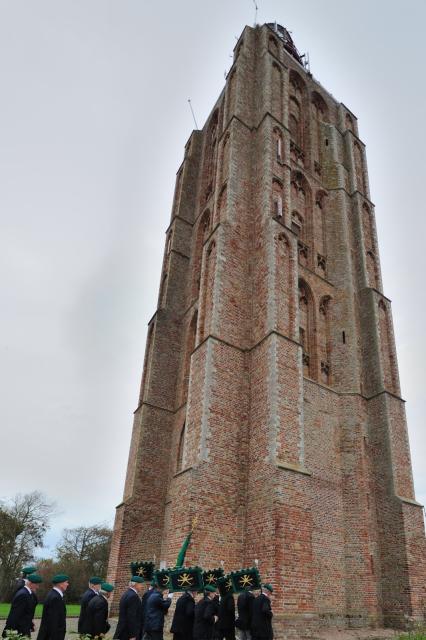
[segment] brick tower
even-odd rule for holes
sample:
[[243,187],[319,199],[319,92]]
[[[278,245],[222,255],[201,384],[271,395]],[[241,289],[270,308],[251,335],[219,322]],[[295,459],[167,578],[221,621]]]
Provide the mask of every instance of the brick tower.
[[191,133],[178,174],[170,225],[167,233],[158,306],[149,326],[140,396],[135,416],[123,502],[117,508],[109,577],[124,587],[131,559],[155,559],[172,565],[194,516],[199,520],[186,560],[209,569],[224,561],[226,571],[250,565],[258,558],[261,576],[274,584],[274,618],[277,635],[325,626],[404,625],[408,617],[422,621],[426,605],[424,514],[414,495],[404,404],[400,392],[390,301],[383,295],[373,205],[370,199],[364,143],[359,139],[356,116],[338,102],[307,72],[288,32],[278,25],[245,28],[236,46],[233,63],[224,88],[203,129]]

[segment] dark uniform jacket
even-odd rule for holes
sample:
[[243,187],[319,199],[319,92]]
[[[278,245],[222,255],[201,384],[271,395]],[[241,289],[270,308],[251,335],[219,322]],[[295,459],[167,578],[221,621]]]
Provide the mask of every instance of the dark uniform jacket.
[[244,630],[250,630],[251,624],[252,613],[253,603],[255,598],[253,594],[249,591],[243,591],[238,597],[237,601],[238,617],[236,623],[237,628]]
[[145,591],[144,593],[141,600],[142,604],[142,623],[141,628],[143,632],[145,626],[144,622],[145,620],[147,603],[148,599],[151,596],[154,591],[152,587]]
[[178,598],[170,631],[174,634],[176,640],[192,640],[194,617],[195,601],[193,597],[189,592],[185,592]]
[[256,598],[254,599],[253,606],[251,631],[253,639],[271,640],[273,639],[272,618],[273,617],[270,600],[267,596],[261,594]]
[[109,631],[110,625],[108,622],[108,600],[102,595],[97,595],[90,599],[86,612],[86,625],[87,631],[85,632],[93,637],[103,634],[104,635]]
[[16,592],[13,598],[11,608],[5,624],[2,636],[6,637],[6,630],[14,630],[23,635],[30,636],[36,603],[37,603],[37,599],[34,594],[29,592],[27,588],[23,587]]
[[94,590],[90,588],[85,591],[85,592],[82,596],[80,602],[81,606],[79,619],[78,622],[78,632],[81,634],[85,634],[89,633],[87,625],[87,609],[90,602],[98,593]]
[[43,609],[40,627],[37,638],[37,640],[64,640],[66,629],[66,609],[63,596],[61,596],[55,589],[51,589],[48,593],[44,601]]
[[218,620],[216,626],[216,628],[219,633],[215,634],[221,637],[225,636],[230,637],[230,632],[234,632],[235,628],[235,601],[232,593],[229,593],[220,598],[218,613]]
[[144,630],[149,634],[150,631],[162,631],[164,626],[164,617],[168,610],[171,604],[171,598],[164,599],[161,593],[154,589],[149,597],[147,601],[144,623]]
[[119,607],[119,617],[114,637],[115,639],[128,640],[131,638],[139,638],[141,632],[142,620],[142,605],[141,600],[137,592],[130,587],[121,597]]
[[215,620],[213,616],[218,616],[219,603],[217,598],[210,599],[206,596],[195,605],[193,635],[194,640],[210,640],[213,636]]

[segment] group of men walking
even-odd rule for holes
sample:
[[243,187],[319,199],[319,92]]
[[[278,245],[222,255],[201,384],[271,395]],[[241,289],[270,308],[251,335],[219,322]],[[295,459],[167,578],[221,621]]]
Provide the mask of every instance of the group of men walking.
[[[36,593],[39,586],[43,581],[40,575],[36,574],[36,567],[30,566],[23,569],[22,578],[18,581],[12,599],[11,608],[2,635],[7,638],[8,632],[16,632],[21,635],[31,637],[31,632],[35,630],[34,621],[35,608],[38,602]],[[78,624],[78,631],[81,636],[99,637],[105,635],[110,627],[108,621],[108,598],[113,589],[111,584],[105,582],[100,578],[95,576],[90,578],[88,590],[83,594],[81,601],[81,609]],[[64,640],[66,632],[66,608],[64,600],[64,596],[69,584],[69,577],[64,574],[57,574],[52,579],[52,588],[47,594],[44,600],[42,615],[37,640]]]
[[[185,590],[177,600],[170,630],[174,640],[235,640],[236,632],[239,640],[273,640],[271,599],[272,590],[271,584],[264,584],[256,596],[249,588],[238,595],[236,606],[233,592],[222,592],[219,597],[218,587],[209,583],[200,591]],[[174,594],[165,589],[154,579],[148,588],[144,579],[136,575],[131,578],[129,586],[120,598],[118,622],[114,636],[115,640],[163,640],[165,617],[171,605]],[[94,575],[89,581],[89,587],[82,597],[78,629],[80,637],[100,638],[106,635],[111,627],[108,621],[108,599],[115,587]],[[34,628],[34,615],[37,602],[37,589],[42,580],[34,567],[25,567],[13,597],[11,609],[2,635],[6,638],[8,630],[30,637]],[[66,611],[64,595],[69,584],[69,577],[63,573],[52,577],[52,587],[45,599],[37,640],[64,640],[66,632]]]
[[[250,589],[240,593],[237,600],[237,612],[233,593],[222,593],[219,598],[219,590],[214,584],[204,586],[201,592],[186,590],[177,600],[170,630],[173,635],[173,640],[235,640],[237,631],[238,640],[273,640],[271,597],[273,589],[270,584],[264,584],[257,596]],[[126,592],[121,596],[118,622],[114,638],[118,640],[163,640],[165,617],[172,602],[174,595],[154,581],[140,597],[146,583],[138,576],[133,576]]]

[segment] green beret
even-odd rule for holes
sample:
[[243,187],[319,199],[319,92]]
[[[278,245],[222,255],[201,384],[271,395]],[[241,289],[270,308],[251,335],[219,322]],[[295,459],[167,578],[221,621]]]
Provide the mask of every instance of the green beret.
[[41,576],[35,573],[34,573],[27,575],[26,578],[29,581],[34,584],[41,583],[43,582],[43,580]]
[[37,568],[36,566],[30,566],[32,565],[24,567],[23,566],[22,573],[25,574],[32,574],[36,572]]
[[90,584],[99,585],[97,584],[102,584],[103,581],[102,578],[101,578],[97,576],[92,576],[93,577],[90,577],[89,582]]
[[131,582],[138,583],[143,583],[145,582],[143,577],[139,576],[132,576],[131,578]]
[[57,574],[51,580],[53,584],[58,584],[64,582],[69,581],[69,576],[68,576],[65,574]]
[[273,588],[271,584],[270,583],[266,583],[262,585],[263,588],[268,590],[268,591],[272,593],[273,592]]
[[[114,590],[114,586],[111,584],[106,582],[102,582],[104,583],[101,583],[101,590],[105,591],[106,592],[111,592]],[[97,583],[92,583],[95,584]]]
[[209,584],[209,585],[204,586],[204,591],[206,591],[214,593],[217,591],[217,587],[213,585]]

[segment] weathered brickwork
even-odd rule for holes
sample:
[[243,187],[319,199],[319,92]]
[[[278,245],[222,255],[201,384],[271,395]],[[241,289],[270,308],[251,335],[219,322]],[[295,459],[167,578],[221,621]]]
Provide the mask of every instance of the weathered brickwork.
[[172,566],[194,516],[199,520],[186,560],[210,568],[223,561],[228,571],[259,561],[262,576],[275,584],[273,602],[277,638],[304,635],[319,627],[405,625],[408,619],[423,620],[426,606],[425,533],[421,506],[415,501],[404,406],[400,391],[390,302],[383,294],[373,204],[370,199],[365,151],[355,116],[325,90],[299,62],[284,31],[265,26],[245,29],[235,48],[234,61],[223,90],[203,130],[193,132],[185,148],[184,160],[178,172],[170,225],[167,232],[157,312],[150,321],[139,402],[135,415],[123,503],[117,508],[109,575],[120,591],[128,579],[129,560],[155,558]]

